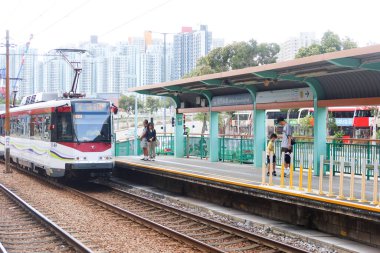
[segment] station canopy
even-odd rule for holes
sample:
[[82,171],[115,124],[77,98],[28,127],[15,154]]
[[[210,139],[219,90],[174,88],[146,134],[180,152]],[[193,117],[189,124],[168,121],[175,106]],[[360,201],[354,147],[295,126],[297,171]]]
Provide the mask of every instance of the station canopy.
[[313,107],[313,97],[318,99],[318,106],[324,107],[329,106],[370,105],[380,104],[380,45],[359,48],[312,56],[288,61],[265,65],[188,78],[133,88],[128,91],[149,95],[165,96],[175,98],[183,112],[190,111],[201,111],[209,106],[209,101],[215,110],[237,110],[252,109],[252,90],[256,97],[257,109]]

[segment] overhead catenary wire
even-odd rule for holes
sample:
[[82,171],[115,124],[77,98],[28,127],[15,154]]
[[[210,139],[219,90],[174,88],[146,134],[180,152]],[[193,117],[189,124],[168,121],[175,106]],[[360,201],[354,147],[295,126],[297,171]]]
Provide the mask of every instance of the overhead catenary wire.
[[24,27],[17,31],[15,32],[18,32],[26,30],[27,28],[32,26],[32,25],[46,14],[50,12],[50,11],[56,4],[58,0],[54,0],[51,5],[50,4],[47,8],[46,7],[43,11],[30,21],[28,22],[27,23]]
[[140,13],[132,18],[121,24],[107,31],[100,35],[100,37],[103,37],[115,31],[132,22],[142,17],[143,17],[148,14],[164,6],[173,0],[168,0],[164,2],[149,9]]
[[90,2],[92,0],[89,0],[85,1],[75,7],[71,9],[65,14],[57,20],[50,24],[40,31],[34,34],[36,35],[40,35],[53,27],[71,15],[75,12],[82,8]]

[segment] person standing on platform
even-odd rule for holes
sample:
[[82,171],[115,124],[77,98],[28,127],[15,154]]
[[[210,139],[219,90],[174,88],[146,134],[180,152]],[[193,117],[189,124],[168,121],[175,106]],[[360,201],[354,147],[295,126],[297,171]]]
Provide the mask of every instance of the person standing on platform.
[[143,150],[143,155],[144,157],[140,160],[148,161],[148,147],[147,140],[148,124],[148,120],[145,119],[143,123],[144,128],[143,129],[142,135],[140,137],[140,143],[141,147]]
[[276,163],[275,146],[275,142],[277,138],[277,136],[274,132],[272,135],[271,133],[270,139],[268,143],[266,151],[267,157],[267,176],[271,175],[270,174],[270,157],[272,153],[273,157],[272,160],[273,166],[273,170],[272,175],[275,176],[276,176],[276,170],[275,172],[276,167]]
[[292,147],[292,131],[291,126],[287,123],[283,117],[279,117],[277,120],[277,124],[279,124],[284,127],[283,128],[282,136],[281,149],[281,155],[284,151],[285,156],[284,157],[285,176],[288,176],[291,159]]
[[155,160],[156,154],[155,150],[156,148],[156,139],[157,141],[156,134],[156,130],[154,129],[154,125],[153,123],[149,123],[148,126],[147,138],[148,144],[148,151],[150,160],[153,161]]

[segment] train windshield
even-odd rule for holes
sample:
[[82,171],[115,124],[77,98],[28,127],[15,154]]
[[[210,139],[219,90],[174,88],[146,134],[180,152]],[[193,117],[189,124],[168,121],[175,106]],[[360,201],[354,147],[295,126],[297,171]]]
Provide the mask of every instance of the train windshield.
[[109,103],[105,102],[78,102],[73,105],[73,119],[74,141],[81,142],[111,142],[111,127],[110,110]]

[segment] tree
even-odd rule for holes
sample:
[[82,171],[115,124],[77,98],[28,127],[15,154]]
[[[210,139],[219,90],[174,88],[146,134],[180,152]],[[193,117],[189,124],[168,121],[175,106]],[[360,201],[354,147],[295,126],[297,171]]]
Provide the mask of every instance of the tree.
[[329,30],[330,31],[325,32],[321,40],[321,44],[322,48],[325,53],[330,52],[338,51],[342,50],[342,43],[338,34],[336,34]]
[[[135,96],[133,95],[125,96],[127,95],[121,95],[121,97],[119,99],[119,107],[125,111],[129,111],[130,110],[134,112],[135,104]],[[143,104],[141,100],[139,98],[137,101],[138,105],[138,109],[141,110],[142,110],[143,106]]]
[[332,31],[329,31],[325,32],[321,40],[321,44],[313,44],[308,47],[303,47],[299,49],[296,55],[296,58],[300,58],[309,56],[322,54],[332,52],[349,49],[357,47],[357,43],[348,37],[347,37],[343,40],[340,39],[339,35],[332,32]]
[[247,42],[234,42],[224,47],[220,47],[213,50],[207,55],[199,59],[197,63],[196,68],[184,77],[189,77],[221,72],[233,69],[238,69],[272,63],[276,62],[277,57],[276,56],[280,49],[279,45],[275,43],[263,43],[259,44],[254,40],[252,39]]
[[149,96],[146,98],[145,107],[148,111],[151,115],[152,114],[157,111],[160,106],[160,101],[159,99],[154,97]]
[[356,48],[358,47],[357,43],[353,41],[353,40],[348,37],[344,37],[346,38],[342,40],[342,46],[343,50],[352,49],[352,48]]

